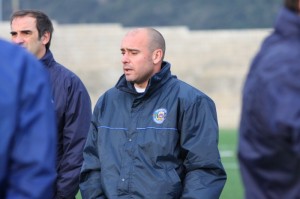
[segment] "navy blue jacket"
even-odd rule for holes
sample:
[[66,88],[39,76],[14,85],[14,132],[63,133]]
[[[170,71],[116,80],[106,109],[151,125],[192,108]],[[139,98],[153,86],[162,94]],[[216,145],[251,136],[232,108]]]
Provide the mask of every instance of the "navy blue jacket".
[[22,48],[0,40],[0,199],[15,199],[19,198],[38,199],[52,199],[54,192],[54,185],[56,177],[56,172],[55,168],[56,160],[56,129],[54,107],[51,101],[51,93],[49,79],[47,74],[41,63],[34,57]]
[[44,64],[49,73],[52,86],[52,93],[55,106],[58,136],[58,143],[57,150],[58,148],[57,169],[58,174],[57,181],[57,194],[56,198],[62,198],[73,199],[79,190],[79,177],[81,165],[83,160],[82,153],[85,142],[90,124],[91,118],[91,101],[87,90],[79,77],[69,70],[55,61],[51,52],[49,49],[41,60]]
[[92,123],[84,151],[84,161],[81,174],[80,189],[83,199],[94,198],[145,198],[154,199],[193,198],[218,199],[226,180],[226,175],[221,162],[218,149],[218,128],[216,111],[214,103],[208,96],[196,89],[172,76],[170,70],[170,64],[164,62],[162,70],[152,77],[145,92],[141,94],[137,93],[132,85],[128,83],[123,75],[115,87],[109,90],[99,99],[94,110]]
[[265,39],[260,50],[253,61],[249,73],[245,82],[243,93],[243,101],[240,126],[240,133],[238,153],[242,177],[245,185],[245,196],[249,199],[278,199],[295,199],[300,197],[300,87],[300,16],[284,8],[283,8],[278,16],[273,33]]

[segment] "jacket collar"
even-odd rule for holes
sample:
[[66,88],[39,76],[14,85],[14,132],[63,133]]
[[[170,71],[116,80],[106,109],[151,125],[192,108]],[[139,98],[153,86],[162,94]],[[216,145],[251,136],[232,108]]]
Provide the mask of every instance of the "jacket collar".
[[54,58],[52,53],[49,49],[45,52],[47,53],[39,60],[47,67],[50,67],[51,66],[51,62],[55,61],[54,60]]
[[284,36],[289,36],[296,35],[300,36],[300,16],[286,8],[282,8],[280,11],[278,16],[275,22],[275,30]]
[[136,95],[140,95],[144,96],[145,95],[153,92],[159,88],[163,85],[172,77],[170,69],[171,66],[170,63],[164,61],[162,64],[162,67],[160,71],[150,78],[149,82],[145,91],[145,92],[141,94],[136,92],[136,91],[132,83],[131,83],[127,81],[126,80],[124,73],[120,78],[115,87],[120,90],[126,92],[131,93]]

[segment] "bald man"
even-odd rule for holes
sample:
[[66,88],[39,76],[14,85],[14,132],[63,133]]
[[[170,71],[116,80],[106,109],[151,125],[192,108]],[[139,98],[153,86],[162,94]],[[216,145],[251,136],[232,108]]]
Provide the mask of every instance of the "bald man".
[[152,28],[138,28],[128,32],[122,41],[120,50],[122,55],[123,74],[115,86],[103,94],[99,99],[94,109],[92,122],[84,150],[84,160],[81,172],[80,183],[81,194],[84,199],[91,198],[148,198],[152,199],[193,198],[218,199],[226,181],[226,174],[222,165],[218,148],[218,125],[215,104],[207,95],[178,79],[170,73],[170,63],[164,61],[165,49],[165,41],[161,33]]

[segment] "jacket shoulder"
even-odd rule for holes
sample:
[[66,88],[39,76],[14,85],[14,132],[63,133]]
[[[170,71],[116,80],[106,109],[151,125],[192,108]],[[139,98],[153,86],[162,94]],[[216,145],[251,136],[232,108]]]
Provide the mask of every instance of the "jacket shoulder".
[[193,86],[181,80],[175,80],[178,82],[174,85],[179,89],[179,98],[184,99],[188,102],[192,103],[196,101],[204,99],[205,100],[211,101],[213,104],[214,102],[207,94]]

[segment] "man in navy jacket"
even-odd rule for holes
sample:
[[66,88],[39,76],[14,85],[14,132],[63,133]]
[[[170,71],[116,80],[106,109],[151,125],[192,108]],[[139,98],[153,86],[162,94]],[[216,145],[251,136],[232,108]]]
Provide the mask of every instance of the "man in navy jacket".
[[7,199],[28,198],[33,199],[52,199],[54,192],[54,185],[56,177],[56,171],[55,167],[56,161],[56,151],[57,135],[56,131],[54,107],[51,101],[51,94],[50,85],[47,73],[40,62],[32,55],[27,52],[23,49],[10,43],[0,40],[0,137],[0,199]]
[[280,11],[275,24],[274,31],[265,40],[262,45],[260,50],[253,61],[248,75],[245,82],[243,93],[243,103],[241,116],[238,154],[242,177],[245,187],[245,197],[248,199],[295,199],[300,197],[300,174],[299,170],[300,166],[300,13],[300,4],[299,0],[285,0],[285,6]]
[[11,31],[12,41],[25,47],[39,59],[41,60],[49,73],[52,86],[52,95],[55,106],[57,126],[58,135],[57,156],[57,175],[56,198],[62,198],[73,199],[78,191],[79,187],[79,175],[82,162],[82,152],[90,124],[91,114],[91,103],[89,95],[81,80],[72,72],[63,66],[56,62],[50,50],[50,45],[53,31],[53,27],[49,18],[43,12],[32,10],[23,10],[13,13],[11,19]]
[[179,80],[171,74],[170,69],[171,65],[163,60],[165,52],[165,42],[163,37],[157,30],[150,28],[139,28],[131,31],[124,37],[121,47],[123,69],[124,73],[120,78],[116,86],[100,97],[95,108],[90,130],[84,151],[84,161],[81,173],[80,188],[83,199],[98,198],[130,198],[169,199],[182,198],[197,199],[201,198],[210,199],[218,199],[226,181],[226,174],[222,165],[218,148],[218,131],[217,116],[214,102],[205,94],[193,87]]

